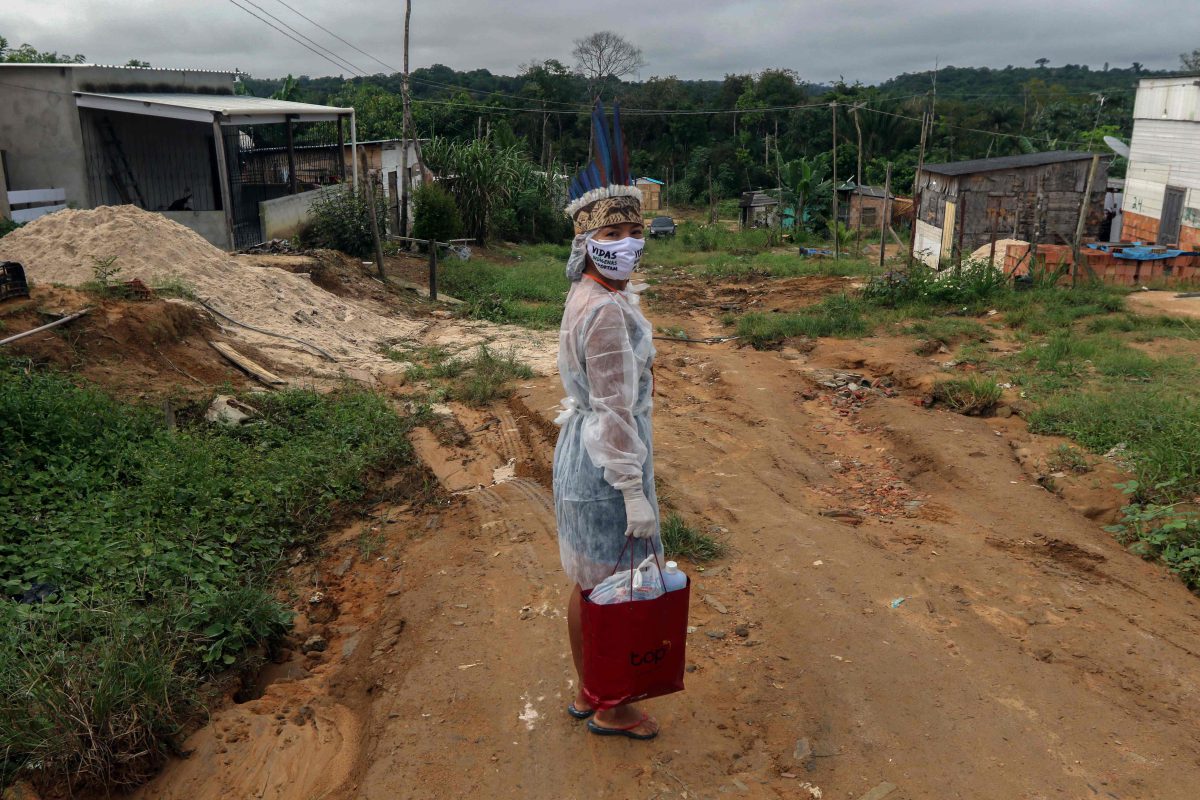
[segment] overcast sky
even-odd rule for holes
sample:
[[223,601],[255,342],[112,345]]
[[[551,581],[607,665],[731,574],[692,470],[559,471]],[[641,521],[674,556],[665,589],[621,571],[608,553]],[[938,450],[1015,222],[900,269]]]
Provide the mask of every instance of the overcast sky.
[[[1178,68],[1178,53],[1200,47],[1200,28],[1195,24],[1197,0],[1144,0],[1133,2],[1067,0],[933,0],[920,4],[859,0],[644,0],[583,3],[555,0],[413,0],[411,67],[442,63],[457,69],[483,68],[511,75],[524,63],[553,57],[571,64],[572,40],[595,30],[613,29],[642,48],[648,65],[640,75],[719,79],[725,74],[786,66],[813,83],[838,79],[874,83],[899,73],[931,70],[935,61],[954,66],[1030,66],[1041,56],[1053,64],[1126,65],[1137,60],[1149,68]],[[28,41],[40,49],[83,54],[94,63],[120,63],[135,57],[159,66],[240,69],[257,76],[349,74],[223,0],[0,0],[0,33],[13,47]],[[283,2],[389,65],[402,65],[403,0],[236,0],[261,16],[269,12],[367,72],[390,71],[297,16]]]

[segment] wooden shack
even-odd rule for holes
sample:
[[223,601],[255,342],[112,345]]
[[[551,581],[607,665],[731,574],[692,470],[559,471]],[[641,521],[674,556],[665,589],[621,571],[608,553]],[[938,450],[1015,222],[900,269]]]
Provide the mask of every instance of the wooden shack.
[[839,198],[839,220],[850,229],[857,229],[861,224],[864,228],[877,229],[886,207],[889,216],[888,225],[894,224],[907,213],[911,216],[912,204],[910,198],[898,197],[893,193],[885,199],[884,187],[865,185],[858,187],[851,180],[838,188]]
[[638,177],[634,183],[641,190],[643,198],[642,208],[645,213],[663,210],[662,195],[665,185],[662,181],[647,177]]
[[[1074,238],[1093,158],[1091,152],[1055,151],[1004,157],[925,165],[916,177],[914,193],[917,210],[913,248],[915,255],[933,267],[947,263],[990,242],[992,237],[1050,244],[1071,244]],[[1104,203],[1109,157],[1101,156],[1087,201],[1084,237],[1096,238],[1104,219]]]

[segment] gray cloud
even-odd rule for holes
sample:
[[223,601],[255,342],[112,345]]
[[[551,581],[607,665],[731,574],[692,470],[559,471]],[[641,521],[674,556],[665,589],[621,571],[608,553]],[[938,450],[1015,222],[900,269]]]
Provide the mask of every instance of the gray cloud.
[[[686,78],[719,78],[729,72],[752,72],[769,67],[789,67],[808,80],[821,82],[841,78],[873,83],[899,73],[931,70],[936,59],[941,65],[978,66],[1030,65],[1041,56],[1056,64],[1127,65],[1136,60],[1153,69],[1178,67],[1178,53],[1200,47],[1200,34],[1181,21],[1194,18],[1194,0],[1158,0],[1136,4],[1041,0],[933,2],[917,7],[873,0],[810,0],[804,3],[763,0],[658,0],[652,3],[615,0],[585,8],[558,0],[415,0],[413,13],[412,66],[442,63],[458,69],[484,68],[510,75],[526,62],[555,57],[569,64],[572,40],[597,29],[614,29],[643,48],[648,65],[641,77],[672,74]],[[85,54],[92,62],[117,63],[139,57],[157,66],[237,68],[265,77],[290,73],[316,75],[346,73],[223,0],[107,0],[6,0],[0,16],[0,32],[13,46],[27,41],[42,49]],[[402,65],[403,0],[284,0],[293,7],[392,66]],[[385,69],[302,20],[276,0],[252,1],[369,73]]]

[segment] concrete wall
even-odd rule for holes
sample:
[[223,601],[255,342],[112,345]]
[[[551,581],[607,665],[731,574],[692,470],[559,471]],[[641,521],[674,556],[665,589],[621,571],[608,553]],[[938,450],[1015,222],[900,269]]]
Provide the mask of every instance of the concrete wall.
[[173,91],[220,94],[233,93],[233,73],[93,66],[0,64],[0,149],[7,152],[9,182],[12,189],[64,188],[68,205],[87,208],[105,201],[92,196],[87,174],[80,116],[72,92]]
[[339,187],[326,187],[259,203],[260,218],[264,240],[294,236],[308,221],[310,208],[313,202],[324,194],[333,191],[337,191]]
[[6,151],[9,185],[14,190],[60,188],[65,189],[67,204],[80,207],[90,207],[91,203],[87,185],[82,137],[70,68],[5,66],[0,68],[0,150]]
[[189,228],[202,236],[210,243],[224,250],[229,249],[229,238],[224,211],[162,211],[162,215]]

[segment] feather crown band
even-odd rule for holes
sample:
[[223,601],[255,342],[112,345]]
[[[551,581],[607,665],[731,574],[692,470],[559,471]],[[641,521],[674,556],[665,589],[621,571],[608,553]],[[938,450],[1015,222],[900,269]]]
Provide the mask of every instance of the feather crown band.
[[[606,122],[602,105],[598,100],[592,112],[593,146],[593,159],[571,182],[569,190],[569,202],[565,210],[566,215],[575,219],[579,228],[579,213],[598,201],[613,198],[630,198],[622,202],[612,204],[614,210],[636,204],[638,219],[640,223],[641,190],[632,185],[628,152],[623,139],[618,105],[614,105],[611,134]],[[625,216],[632,216],[626,209]]]

